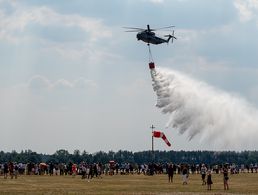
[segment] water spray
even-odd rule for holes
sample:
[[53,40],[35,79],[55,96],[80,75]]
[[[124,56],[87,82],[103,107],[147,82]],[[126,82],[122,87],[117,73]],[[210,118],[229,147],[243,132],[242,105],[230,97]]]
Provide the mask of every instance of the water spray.
[[258,138],[258,111],[244,99],[215,88],[203,82],[193,79],[186,75],[177,71],[166,69],[156,69],[153,62],[153,65],[149,64],[153,88],[157,96],[157,102],[156,106],[165,114],[169,114],[169,120],[167,124],[167,127],[177,130],[180,134],[186,134],[190,141],[197,136],[201,143],[209,144],[212,149],[222,149],[243,150],[245,149],[254,150],[254,143],[256,143]]

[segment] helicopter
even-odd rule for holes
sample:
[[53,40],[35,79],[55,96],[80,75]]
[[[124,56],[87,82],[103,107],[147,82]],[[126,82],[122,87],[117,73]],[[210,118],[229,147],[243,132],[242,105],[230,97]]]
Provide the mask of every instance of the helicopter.
[[155,31],[169,28],[176,27],[174,26],[163,27],[161,28],[155,29],[151,29],[148,23],[147,28],[147,29],[131,27],[123,27],[126,29],[131,29],[124,32],[138,32],[136,36],[136,37],[138,41],[140,40],[147,43],[149,45],[151,43],[156,45],[164,43],[169,43],[170,39],[173,44],[173,39],[177,39],[174,35],[174,30],[172,31],[172,35],[168,34],[169,35],[164,35],[164,37],[169,37],[166,39],[162,38],[155,35],[156,34],[152,31]]

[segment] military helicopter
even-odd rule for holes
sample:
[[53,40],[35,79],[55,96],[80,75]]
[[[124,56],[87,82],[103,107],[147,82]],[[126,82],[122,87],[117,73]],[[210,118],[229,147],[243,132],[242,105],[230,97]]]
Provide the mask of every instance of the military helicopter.
[[138,40],[140,40],[147,43],[149,45],[150,43],[155,45],[165,43],[169,43],[170,40],[170,38],[173,44],[173,39],[177,39],[176,38],[174,35],[174,30],[172,31],[172,35],[169,34],[164,36],[165,37],[169,37],[166,39],[162,38],[155,35],[154,31],[171,28],[176,26],[161,27],[163,28],[153,29],[151,29],[149,25],[147,25],[147,29],[131,27],[123,27],[131,30],[124,31],[127,32],[138,32],[136,36]]

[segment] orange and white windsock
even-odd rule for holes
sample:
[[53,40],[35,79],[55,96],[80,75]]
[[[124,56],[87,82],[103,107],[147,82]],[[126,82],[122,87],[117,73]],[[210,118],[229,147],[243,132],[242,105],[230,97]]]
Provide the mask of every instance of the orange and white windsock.
[[164,133],[159,131],[153,131],[153,135],[152,136],[156,138],[162,138],[169,147],[171,146],[170,142],[168,141]]

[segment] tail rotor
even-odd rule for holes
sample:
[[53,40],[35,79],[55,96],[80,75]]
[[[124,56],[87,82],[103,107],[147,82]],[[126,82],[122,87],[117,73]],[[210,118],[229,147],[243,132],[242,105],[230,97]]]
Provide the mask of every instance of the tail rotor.
[[173,43],[173,40],[176,39],[177,39],[174,35],[174,29],[172,32],[172,35],[168,34],[170,35],[165,35],[165,37],[168,37],[167,42],[168,43],[171,38],[171,42]]

